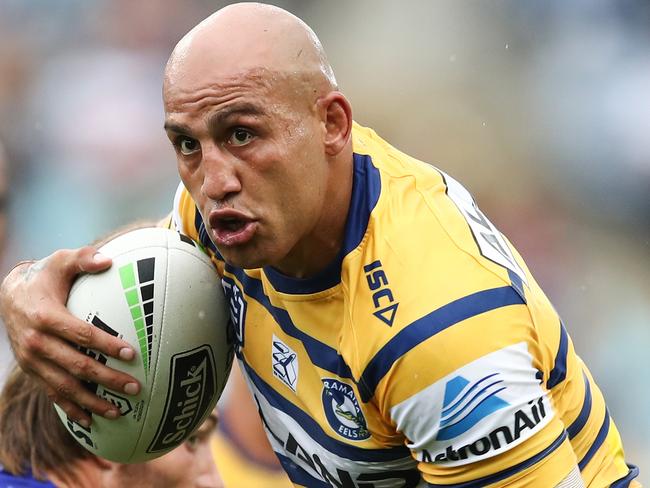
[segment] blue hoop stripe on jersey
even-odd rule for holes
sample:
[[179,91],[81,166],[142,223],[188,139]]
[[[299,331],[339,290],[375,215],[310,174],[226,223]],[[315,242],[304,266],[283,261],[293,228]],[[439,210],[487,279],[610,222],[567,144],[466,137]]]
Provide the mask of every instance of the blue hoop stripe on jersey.
[[586,423],[591,413],[592,400],[590,382],[584,371],[583,375],[585,386],[585,393],[582,407],[580,413],[567,429],[568,434],[570,439],[573,439],[582,429]]
[[365,449],[341,442],[329,436],[314,419],[273,389],[242,359],[241,361],[248,375],[255,386],[269,403],[275,408],[283,412],[296,421],[313,440],[325,449],[333,454],[353,461],[372,462],[384,462],[405,459],[412,459],[410,450],[405,445],[382,449]]
[[276,452],[276,454],[284,470],[287,474],[292,483],[311,488],[331,488],[331,485],[314,477],[305,470],[294,463],[287,457]]
[[639,469],[636,465],[628,464],[629,469],[628,473],[625,477],[621,479],[616,481],[610,485],[610,488],[629,488],[631,481],[639,475]]
[[560,341],[553,368],[549,375],[549,378],[547,382],[547,388],[551,389],[560,383],[565,380],[567,371],[566,370],[566,364],[568,349],[568,335],[562,321],[560,321]]
[[512,285],[519,294],[524,302],[526,302],[525,291],[522,279],[517,273],[508,268],[508,274]]
[[301,341],[311,361],[314,365],[337,375],[342,378],[354,379],[351,370],[337,351],[331,347],[310,336],[296,327],[287,311],[272,304],[264,292],[261,280],[248,276],[243,270],[226,264],[225,270],[235,276],[243,288],[245,294],[259,302],[271,315],[285,333],[290,336]]
[[353,179],[351,199],[346,221],[344,239],[341,250],[335,259],[328,265],[326,269],[311,278],[299,279],[288,277],[270,267],[265,267],[264,272],[275,289],[280,292],[291,294],[307,294],[316,293],[333,287],[340,283],[340,277],[341,265],[343,258],[360,244],[366,232],[370,216],[378,201],[381,191],[381,178],[378,170],[373,164],[370,156],[353,153]]
[[396,361],[411,349],[449,327],[457,323],[485,312],[511,305],[518,305],[524,303],[518,293],[510,286],[496,288],[480,291],[449,303],[411,323],[394,336],[388,343],[383,346],[371,360],[362,374],[358,385],[362,401],[367,402],[373,397],[377,386]]
[[579,461],[578,466],[581,472],[583,470],[601,446],[603,443],[609,431],[610,421],[610,416],[608,411],[606,408],[605,413],[605,417],[602,424],[600,429],[593,443],[583,458]]
[[429,483],[428,486],[435,488],[482,488],[496,482],[501,481],[522,471],[538,463],[547,456],[557,449],[567,438],[566,431],[563,431],[558,438],[552,442],[549,446],[542,451],[528,459],[516,465],[501,471],[492,475],[466,482],[451,484],[446,484],[442,485]]

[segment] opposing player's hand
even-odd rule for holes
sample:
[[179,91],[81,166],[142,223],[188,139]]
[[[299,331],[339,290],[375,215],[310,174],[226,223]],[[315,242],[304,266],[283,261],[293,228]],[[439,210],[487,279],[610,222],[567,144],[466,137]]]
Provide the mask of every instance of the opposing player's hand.
[[128,375],[107,367],[78,351],[73,344],[100,351],[106,355],[128,361],[134,358],[135,354],[129,344],[71,315],[65,305],[72,284],[79,273],[87,272],[92,273],[104,270],[111,266],[110,258],[97,253],[94,247],[85,247],[75,250],[61,250],[40,261],[22,264],[13,269],[4,280],[0,289],[0,310],[18,363],[27,372],[37,377],[45,384],[50,398],[60,406],[72,420],[87,426],[91,423],[90,412],[109,418],[118,418],[119,412],[115,406],[93,394],[83,387],[81,380],[91,381],[128,394],[137,394],[139,387],[137,381]]

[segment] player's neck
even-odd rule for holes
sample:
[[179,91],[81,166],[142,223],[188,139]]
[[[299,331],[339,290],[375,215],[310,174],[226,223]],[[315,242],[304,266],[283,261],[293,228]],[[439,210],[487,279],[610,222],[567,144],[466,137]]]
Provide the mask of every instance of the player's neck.
[[345,235],[346,224],[352,196],[353,168],[352,152],[350,147],[349,154],[335,162],[329,187],[326,200],[323,207],[320,218],[310,234],[301,240],[282,261],[272,266],[285,275],[296,278],[307,278],[315,276],[329,266],[337,257],[341,249]]

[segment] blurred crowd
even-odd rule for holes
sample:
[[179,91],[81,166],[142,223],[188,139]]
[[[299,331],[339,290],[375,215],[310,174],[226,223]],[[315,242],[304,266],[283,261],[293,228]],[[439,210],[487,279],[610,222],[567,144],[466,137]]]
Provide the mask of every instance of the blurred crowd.
[[[489,1],[327,1],[288,0],[273,2],[303,18],[321,38],[343,92],[351,99],[357,122],[370,126],[397,147],[448,172],[468,187],[485,213],[512,240],[561,314],[578,350],[598,380],[625,441],[629,459],[642,467],[641,481],[649,482],[650,461],[650,360],[650,120],[650,3],[641,0],[549,2]],[[4,141],[9,166],[7,247],[1,266],[3,275],[16,260],[41,257],[58,248],[80,246],[135,218],[160,218],[169,211],[177,181],[174,155],[162,129],[163,116],[160,89],[163,66],[176,41],[197,21],[228,2],[189,0],[183,2],[111,0],[0,0],[0,140]],[[0,337],[0,370],[7,367],[10,353]]]

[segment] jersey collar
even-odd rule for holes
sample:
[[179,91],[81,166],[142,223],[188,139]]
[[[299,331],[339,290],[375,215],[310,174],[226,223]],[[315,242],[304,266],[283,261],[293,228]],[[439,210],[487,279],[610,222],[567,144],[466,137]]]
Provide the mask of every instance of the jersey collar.
[[341,279],[341,269],[343,260],[349,253],[360,245],[367,230],[370,216],[377,203],[381,190],[381,183],[379,171],[374,165],[370,156],[353,153],[353,160],[354,167],[351,200],[346,220],[345,234],[342,247],[337,256],[325,269],[312,277],[302,279],[289,277],[270,267],[263,268],[265,274],[276,291],[289,294],[312,294],[327,290],[339,284]]

